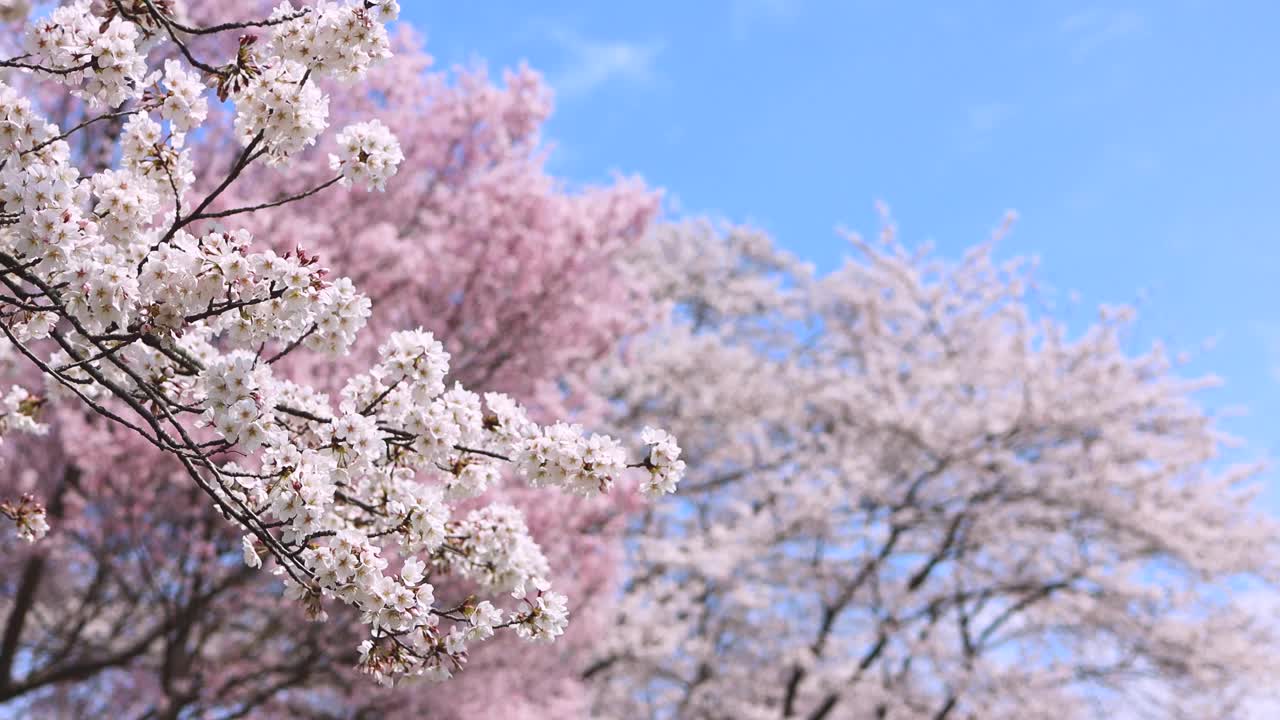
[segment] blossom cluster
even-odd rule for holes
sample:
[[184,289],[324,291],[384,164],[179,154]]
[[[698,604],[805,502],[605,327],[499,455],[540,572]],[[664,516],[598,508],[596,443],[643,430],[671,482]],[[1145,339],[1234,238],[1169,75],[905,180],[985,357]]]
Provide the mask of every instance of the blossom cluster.
[[521,470],[530,476],[533,485],[559,487],[576,494],[583,495],[608,491],[618,476],[626,469],[626,454],[620,443],[610,437],[596,434],[586,436],[581,425],[557,423],[525,442],[520,459]]
[[291,21],[278,24],[273,35],[273,45],[279,50],[281,58],[346,81],[361,76],[374,62],[391,56],[390,44],[384,22],[393,20],[399,15],[399,4],[394,0],[343,5],[326,0],[303,10],[296,9],[288,2],[280,3],[269,19],[295,18]]
[[342,171],[342,184],[347,185],[357,182],[369,189],[381,190],[404,158],[397,141],[388,128],[377,119],[367,122],[350,125],[336,136],[340,150],[338,155],[330,155],[330,164],[333,169]]
[[16,502],[0,502],[0,514],[15,522],[15,531],[18,537],[28,542],[34,542],[44,537],[49,529],[47,522],[45,508],[32,495],[25,494]]
[[198,75],[188,70],[177,60],[169,59],[164,63],[163,90],[160,96],[160,115],[168,121],[175,132],[185,132],[204,123],[208,116],[208,101],[204,94],[204,87]]
[[649,427],[642,429],[642,441],[650,448],[650,453],[643,466],[650,472],[647,481],[642,485],[642,489],[647,495],[658,496],[675,492],[676,487],[686,468],[685,462],[680,459],[681,449],[673,436],[665,430]]
[[[44,401],[41,397],[33,395],[25,388],[18,385],[12,385],[9,391],[0,397],[0,442],[3,442],[5,435],[12,431],[39,435],[47,432],[47,426],[37,421],[39,410]],[[0,348],[6,347],[9,343],[0,339]]]
[[76,95],[86,98],[92,105],[115,107],[134,96],[148,68],[140,46],[142,34],[134,23],[119,15],[107,21],[91,13],[91,0],[79,0],[73,3],[56,8],[50,14],[33,25],[25,39],[25,45],[31,64],[45,70],[50,77],[71,87]]
[[0,437],[6,430],[14,430],[36,434],[42,433],[46,428],[36,421],[35,416],[42,401],[39,397],[33,396],[23,387],[15,385],[0,398]]
[[[620,442],[567,423],[539,427],[512,397],[446,385],[450,356],[432,334],[421,329],[391,333],[372,367],[351,377],[336,399],[277,374],[275,361],[301,348],[345,355],[372,314],[371,302],[348,278],[334,278],[305,247],[282,253],[258,248],[251,232],[221,223],[318,193],[334,183],[382,190],[405,158],[393,134],[378,120],[354,123],[336,134],[335,178],[301,194],[228,209],[223,194],[254,161],[282,165],[319,142],[328,124],[329,99],[316,78],[352,81],[390,51],[385,26],[399,11],[394,0],[319,4],[298,9],[283,3],[267,20],[191,27],[166,14],[168,4],[118,5],[104,17],[84,0],[61,6],[30,28],[25,55],[3,65],[56,79],[105,113],[65,132],[38,116],[30,99],[0,83],[0,322],[8,338],[43,372],[50,392],[80,401],[174,457],[226,518],[244,531],[244,562],[253,567],[269,566],[312,619],[324,620],[329,602],[353,606],[369,629],[360,666],[383,682],[409,675],[445,679],[466,665],[468,646],[506,628],[529,640],[552,640],[565,630],[569,599],[550,589],[551,567],[516,508],[477,501],[511,467],[535,487],[554,486],[579,495],[607,491],[628,468],[649,471],[648,491],[674,491],[680,451],[667,435],[647,437],[648,457],[630,464]],[[185,139],[208,118],[207,84],[229,103],[240,153],[221,178],[203,178]],[[108,117],[123,118],[114,165],[83,177],[70,136]],[[187,41],[202,34],[270,27],[266,41],[246,33],[227,62],[200,61]],[[33,415],[40,402],[16,388],[5,398],[0,426],[38,432]],[[33,498],[4,508],[28,540],[44,534],[43,511]],[[465,598],[436,597],[440,577],[460,576],[476,590]],[[459,500],[469,500],[467,513],[454,513]]]
[[269,158],[275,162],[282,162],[292,155],[313,144],[327,125],[329,106],[328,97],[314,84],[305,81],[309,74],[306,66],[287,60],[280,60],[259,70],[237,103],[235,128],[242,143],[248,146],[261,141],[269,153]]
[[[348,381],[335,415],[328,400],[273,377],[270,367],[243,350],[210,363],[195,387],[204,391],[205,418],[223,439],[242,449],[262,448],[259,467],[231,465],[222,470],[235,481],[222,488],[226,505],[244,507],[278,532],[245,536],[245,562],[260,566],[259,542],[279,545],[277,570],[315,618],[324,618],[323,601],[331,598],[359,609],[372,634],[363,648],[363,667],[381,680],[405,674],[443,679],[465,665],[467,643],[491,636],[497,617],[524,639],[549,641],[563,632],[568,616],[566,597],[550,590],[550,565],[515,507],[487,504],[455,519],[449,500],[478,496],[499,475],[501,462],[513,463],[533,486],[553,484],[575,493],[603,491],[627,466],[620,442],[565,424],[540,429],[512,398],[491,392],[483,398],[457,384],[445,390],[449,356],[430,333],[420,330],[394,332],[382,346],[379,364]],[[509,593],[523,604],[516,608],[437,602],[431,578],[452,574],[467,578],[487,593]],[[399,574],[389,571],[394,557],[403,560]],[[673,444],[665,435],[658,446]]]

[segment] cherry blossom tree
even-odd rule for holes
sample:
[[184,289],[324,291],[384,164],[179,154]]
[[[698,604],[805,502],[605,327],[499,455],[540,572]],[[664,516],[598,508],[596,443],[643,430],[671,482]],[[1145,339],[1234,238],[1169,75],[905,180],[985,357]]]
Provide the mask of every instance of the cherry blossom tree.
[[1182,379],[1161,347],[1135,354],[1125,347],[1129,310],[1104,307],[1098,322],[1076,334],[1052,318],[1027,262],[996,262],[990,242],[949,263],[899,244],[889,223],[879,241],[851,237],[854,255],[823,277],[748,229],[689,223],[657,231],[633,269],[670,308],[666,321],[630,342],[623,359],[600,373],[597,383],[618,403],[618,431],[663,418],[682,438],[690,473],[680,490],[636,523],[622,608],[584,675],[594,684],[597,716],[625,718],[942,718],[1244,717],[1237,703],[1249,691],[1268,687],[1275,660],[1274,618],[1247,599],[1249,589],[1270,596],[1276,580],[1277,522],[1253,506],[1255,467],[1230,465],[1221,454],[1224,437],[1191,396],[1210,381]]
[[[564,516],[605,527],[630,503],[600,499],[615,484],[669,492],[679,474],[673,440],[652,430],[642,437],[649,447],[630,462],[619,442],[566,423],[538,424],[508,394],[477,395],[445,380],[451,366],[471,382],[527,395],[536,416],[549,416],[566,394],[546,389],[564,371],[600,353],[636,318],[610,260],[642,228],[655,202],[634,183],[569,197],[540,171],[535,129],[546,111],[545,94],[529,72],[511,76],[501,92],[473,73],[452,87],[411,46],[404,62],[389,60],[394,1],[283,7],[249,19],[187,16],[171,2],[107,2],[71,2],[30,23],[20,52],[2,65],[25,76],[0,90],[5,213],[0,238],[4,361],[16,380],[0,416],[10,483],[2,511],[23,539],[47,538],[5,561],[6,624],[0,652],[0,699],[40,696],[43,706],[153,716],[346,716],[356,711],[382,715],[394,702],[347,677],[353,664],[384,683],[406,677],[446,678],[462,669],[476,645],[553,639],[565,629],[568,599],[549,587],[554,561],[577,560],[586,579],[609,564],[573,553],[593,546],[607,560],[609,546],[576,523],[549,554],[529,530],[562,530]],[[573,700],[573,692],[525,675],[510,661],[510,689]],[[428,322],[460,350],[455,357],[418,324]],[[352,272],[355,280],[331,279],[320,259]],[[567,490],[570,502],[547,501],[546,485]],[[406,151],[392,130],[420,132]],[[293,620],[304,614],[326,626],[302,630]],[[29,79],[55,82],[61,92],[28,87]],[[79,118],[55,126],[41,112]],[[323,134],[332,118],[346,123],[338,133]],[[368,282],[378,309],[357,289]],[[227,105],[212,107],[208,84]]]

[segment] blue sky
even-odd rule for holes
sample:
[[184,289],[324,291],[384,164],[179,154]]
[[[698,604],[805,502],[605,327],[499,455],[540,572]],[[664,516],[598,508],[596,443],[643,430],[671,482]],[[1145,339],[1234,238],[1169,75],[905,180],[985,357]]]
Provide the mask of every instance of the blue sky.
[[[603,181],[614,171],[636,173],[666,190],[672,214],[710,214],[766,228],[784,246],[829,270],[845,252],[835,227],[875,231],[874,199],[887,201],[907,241],[931,241],[950,257],[985,237],[1008,208],[1021,216],[1001,253],[1039,256],[1042,280],[1063,294],[1078,290],[1083,304],[1069,313],[1082,323],[1099,302],[1137,303],[1141,314],[1134,341],[1143,346],[1156,336],[1195,356],[1189,370],[1219,374],[1228,385],[1201,398],[1208,407],[1247,406],[1250,414],[1224,422],[1258,454],[1280,454],[1280,118],[1280,55],[1275,46],[1280,3],[1176,0],[1129,3],[1005,2],[936,3],[847,0],[718,0],[628,3],[406,2],[406,17],[427,32],[429,50],[445,65],[487,60],[493,71],[526,60],[557,88],[557,110],[545,133],[555,146],[551,169],[573,182]],[[1280,474],[1272,472],[1271,500],[1280,505]]]

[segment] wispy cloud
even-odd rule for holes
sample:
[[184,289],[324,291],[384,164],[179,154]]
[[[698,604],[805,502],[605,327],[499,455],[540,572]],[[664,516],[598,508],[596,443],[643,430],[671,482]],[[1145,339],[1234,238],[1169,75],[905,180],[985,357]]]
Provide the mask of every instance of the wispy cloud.
[[1061,29],[1071,40],[1071,53],[1074,60],[1081,61],[1105,45],[1143,33],[1146,29],[1146,21],[1143,15],[1133,10],[1119,9],[1091,9],[1066,17],[1061,24]]
[[1273,381],[1280,383],[1280,325],[1268,322],[1257,322],[1252,324],[1251,328],[1254,341],[1260,345],[1262,353],[1269,375]]
[[732,34],[739,39],[743,39],[755,25],[763,23],[775,23],[790,19],[797,14],[802,0],[730,0],[730,19]]
[[1004,124],[1014,109],[1011,104],[1003,102],[989,102],[972,105],[967,110],[969,129],[975,133],[985,135],[994,131]]
[[648,84],[656,77],[657,60],[666,45],[663,41],[655,40],[640,42],[615,40],[605,41],[586,37],[564,25],[548,25],[547,30],[549,37],[564,53],[564,61],[561,67],[551,73],[551,85],[563,96],[582,96],[613,83]]
[[989,150],[995,141],[1017,112],[1017,106],[1009,102],[997,101],[972,102],[960,109],[961,114],[953,130],[955,146],[958,151],[966,153],[977,153]]

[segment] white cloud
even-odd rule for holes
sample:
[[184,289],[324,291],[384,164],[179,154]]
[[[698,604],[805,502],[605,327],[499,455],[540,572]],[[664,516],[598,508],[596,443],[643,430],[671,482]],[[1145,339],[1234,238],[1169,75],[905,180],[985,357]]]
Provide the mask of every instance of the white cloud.
[[662,41],[635,42],[625,41],[603,41],[587,38],[567,27],[558,25],[548,27],[549,38],[561,48],[565,56],[564,64],[551,75],[551,84],[562,96],[576,96],[585,95],[612,83],[647,84],[655,80],[657,59],[665,47]]
[[1061,24],[1061,30],[1071,38],[1071,53],[1074,60],[1081,61],[1103,46],[1142,33],[1146,30],[1146,19],[1136,11],[1121,9],[1091,9],[1066,17]]

